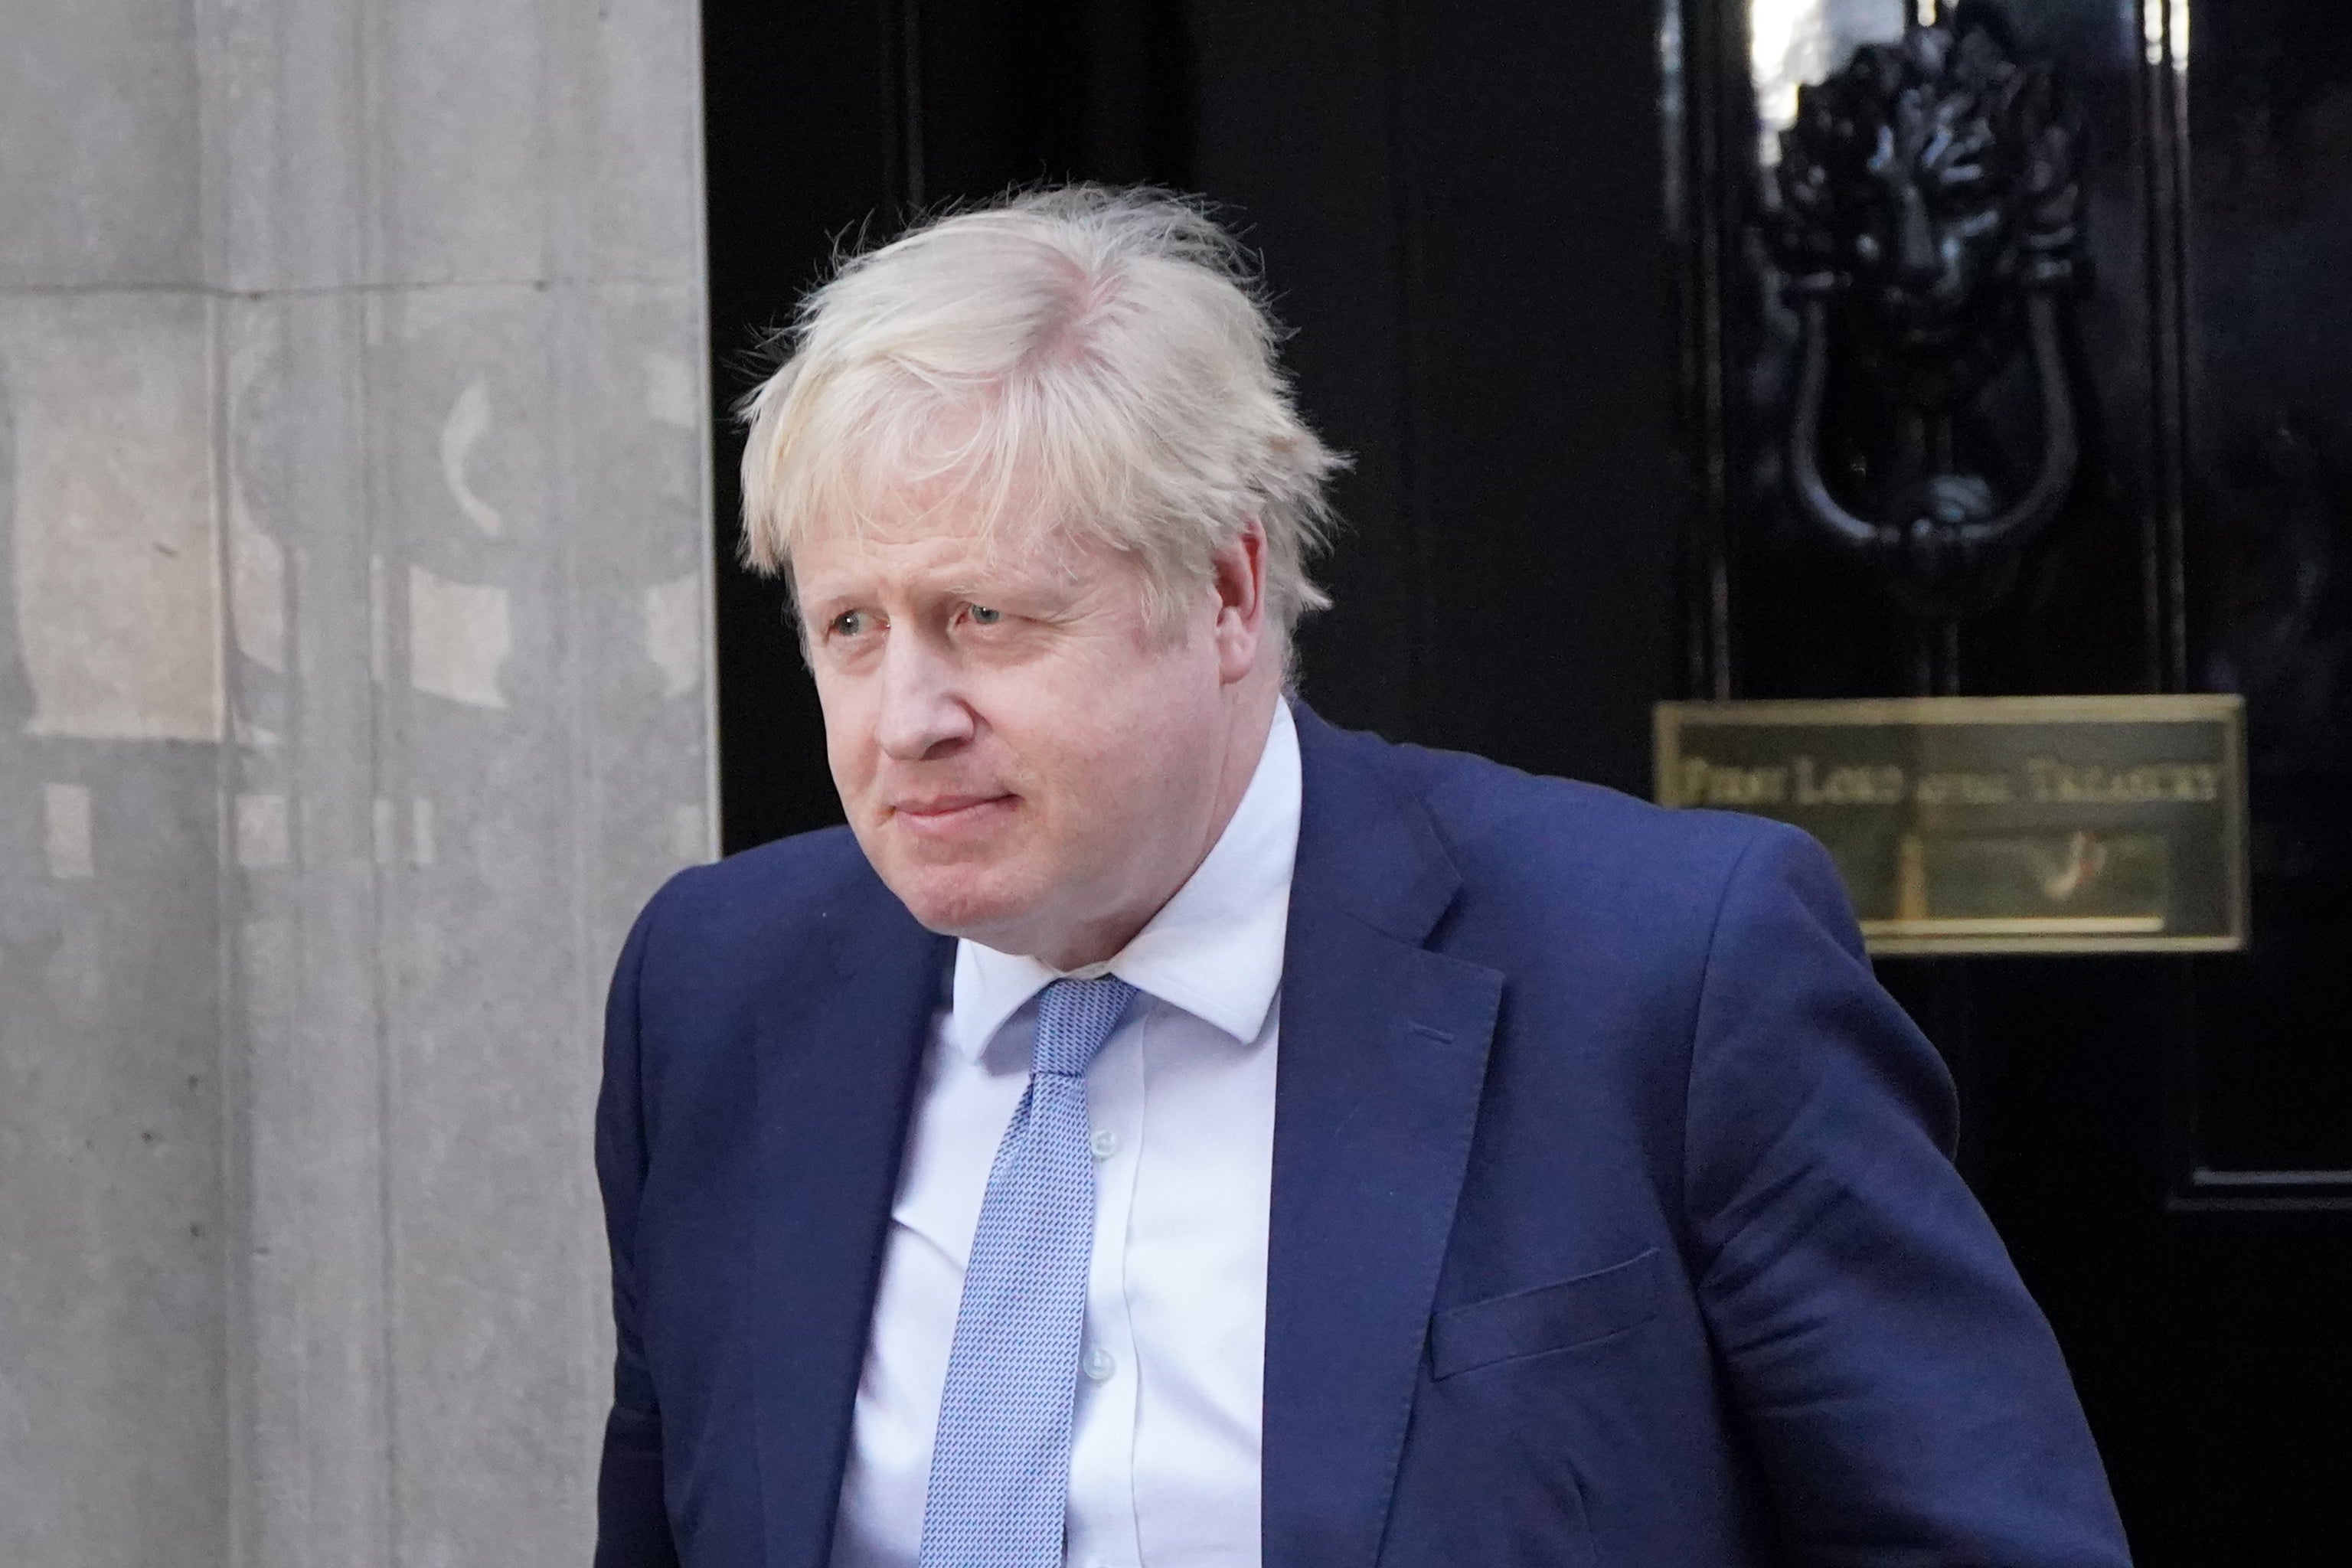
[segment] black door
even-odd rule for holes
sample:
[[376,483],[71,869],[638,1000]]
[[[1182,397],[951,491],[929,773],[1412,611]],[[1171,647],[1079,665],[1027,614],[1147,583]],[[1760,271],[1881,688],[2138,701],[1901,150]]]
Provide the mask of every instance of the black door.
[[[1043,177],[1148,179],[1209,194],[1263,249],[1310,417],[1357,461],[1339,495],[1349,527],[1326,575],[1339,605],[1303,634],[1306,696],[1333,720],[1647,793],[1650,706],[1673,698],[2222,690],[2246,698],[2253,781],[2254,939],[2250,952],[2189,959],[1883,960],[1880,972],[1946,1051],[1964,1089],[1964,1163],[2065,1344],[2141,1561],[2152,1564],[2352,1563],[2352,8],[2306,0],[2002,0],[1929,20],[2046,78],[2079,198],[2058,321],[2081,447],[2064,496],[1999,597],[1925,637],[1872,563],[1824,544],[1792,505],[1785,453],[1802,327],[1776,209],[1778,141],[1798,93],[1920,21],[1916,0],[1339,0],[982,4],[976,0],[713,0],[706,6],[714,369],[722,399],[750,384],[760,328],[779,321],[839,235],[919,206]],[[814,710],[774,588],[734,572],[731,522],[721,531],[720,707],[728,847],[837,820]],[[1970,465],[2008,490],[2031,485],[2040,425],[2026,357],[1991,366],[1959,438]],[[1884,400],[1875,365],[1844,355],[1828,395],[1831,424]],[[1832,440],[1830,484],[1868,495],[1874,450]],[[732,433],[720,437],[721,517],[732,510]]]

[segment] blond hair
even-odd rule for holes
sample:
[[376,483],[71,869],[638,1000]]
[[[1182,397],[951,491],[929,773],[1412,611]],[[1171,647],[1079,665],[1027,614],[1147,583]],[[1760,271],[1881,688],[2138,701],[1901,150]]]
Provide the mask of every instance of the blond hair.
[[1267,616],[1281,633],[1328,602],[1307,571],[1332,523],[1325,484],[1345,463],[1302,420],[1275,349],[1282,335],[1238,242],[1197,204],[1160,191],[1083,184],[1033,191],[927,221],[877,248],[849,256],[801,304],[782,365],[743,401],[744,559],[757,570],[788,573],[794,548],[819,528],[861,530],[889,510],[951,506],[989,530],[1017,521],[1092,536],[1140,565],[1155,613],[1167,613],[1178,590],[1205,580],[1213,553],[1256,519],[1267,538]]

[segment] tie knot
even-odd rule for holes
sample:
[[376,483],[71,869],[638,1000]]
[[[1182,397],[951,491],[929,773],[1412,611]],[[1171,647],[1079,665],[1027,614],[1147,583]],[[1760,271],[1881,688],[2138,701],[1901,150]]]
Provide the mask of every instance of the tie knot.
[[1075,1077],[1083,1075],[1121,1018],[1137,989],[1114,976],[1087,980],[1065,979],[1053,982],[1041,994],[1037,1012],[1033,1063],[1034,1072]]

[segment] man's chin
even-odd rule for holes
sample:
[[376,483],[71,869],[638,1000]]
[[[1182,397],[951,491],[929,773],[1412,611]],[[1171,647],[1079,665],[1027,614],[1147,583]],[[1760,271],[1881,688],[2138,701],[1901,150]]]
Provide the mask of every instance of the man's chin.
[[960,867],[951,874],[942,875],[938,868],[910,868],[884,873],[883,879],[919,923],[932,931],[977,941],[999,947],[1030,913],[1027,901],[1006,897],[1003,879],[992,879],[983,871]]

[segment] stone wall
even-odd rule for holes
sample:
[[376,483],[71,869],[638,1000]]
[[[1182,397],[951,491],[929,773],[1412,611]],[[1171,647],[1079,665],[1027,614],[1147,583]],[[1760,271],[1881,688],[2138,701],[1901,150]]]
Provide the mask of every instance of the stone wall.
[[681,0],[551,7],[500,0],[12,0],[0,61],[0,1507],[11,1562],[37,1567],[584,1563],[609,1335],[588,1142],[601,991],[626,921],[665,872],[711,847],[708,458],[697,7]]

